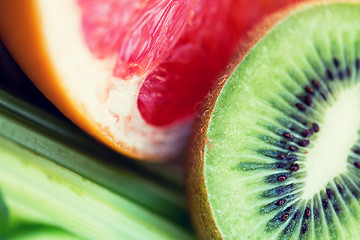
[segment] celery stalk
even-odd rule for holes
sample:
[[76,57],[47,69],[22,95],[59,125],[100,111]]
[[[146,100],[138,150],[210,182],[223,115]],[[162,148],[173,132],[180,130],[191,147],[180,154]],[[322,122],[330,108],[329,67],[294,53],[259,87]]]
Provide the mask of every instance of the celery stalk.
[[5,201],[10,211],[10,217],[22,218],[28,221],[43,223],[61,227],[86,239],[190,239],[194,237],[188,227],[188,220],[182,193],[177,188],[171,189],[172,183],[162,183],[166,178],[156,176],[145,168],[131,162],[93,141],[71,124],[55,118],[5,92],[0,89],[0,186]]
[[[185,210],[185,201],[182,193],[176,185],[168,184],[169,180],[153,174],[140,165],[121,156],[105,148],[97,142],[94,141],[72,124],[60,120],[44,112],[33,106],[28,104],[5,92],[0,89],[0,135],[5,137],[36,153],[49,159],[64,167],[76,172],[84,177],[107,187],[115,192],[120,194],[165,216],[173,219],[182,224],[189,220]],[[150,202],[148,198],[152,198]]]
[[55,227],[42,225],[20,225],[5,235],[4,239],[9,240],[82,240],[82,239],[61,229]]
[[8,228],[9,226],[9,212],[8,208],[5,203],[1,191],[0,194],[0,238],[2,233],[3,234]]
[[26,220],[34,222],[42,222],[61,227],[87,239],[182,239],[189,239],[190,235],[170,222],[163,219],[137,204],[98,185],[59,165],[20,147],[4,138],[0,138],[0,180],[5,201],[9,205],[10,215],[23,216]]

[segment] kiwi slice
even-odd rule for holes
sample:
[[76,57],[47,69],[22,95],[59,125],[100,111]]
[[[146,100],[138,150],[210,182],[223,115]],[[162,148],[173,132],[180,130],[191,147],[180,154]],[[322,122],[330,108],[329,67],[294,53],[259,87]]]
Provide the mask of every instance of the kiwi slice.
[[360,30],[360,4],[353,2],[332,2],[324,3],[315,1],[294,7],[274,16],[255,35],[265,32],[257,43],[253,45],[239,65],[230,75],[224,85],[220,82],[208,104],[195,136],[191,156],[188,182],[191,212],[199,235],[202,239],[334,239],[360,240]]

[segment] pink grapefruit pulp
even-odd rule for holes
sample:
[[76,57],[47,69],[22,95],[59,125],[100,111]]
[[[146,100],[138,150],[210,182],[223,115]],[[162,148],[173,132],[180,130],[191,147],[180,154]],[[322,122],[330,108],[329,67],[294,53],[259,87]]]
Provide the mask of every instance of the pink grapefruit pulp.
[[286,4],[291,1],[254,0],[250,2],[245,0],[129,0],[3,0],[0,4],[0,37],[24,71],[35,84],[66,116],[95,137],[117,150],[132,157],[145,160],[166,160],[179,155],[185,146],[197,108],[212,85],[229,62],[236,49],[239,40],[266,14]]

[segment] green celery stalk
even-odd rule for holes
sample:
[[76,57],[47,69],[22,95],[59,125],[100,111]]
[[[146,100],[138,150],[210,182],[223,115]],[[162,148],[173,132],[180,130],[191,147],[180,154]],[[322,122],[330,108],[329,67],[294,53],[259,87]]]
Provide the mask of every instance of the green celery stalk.
[[82,239],[61,229],[52,226],[40,225],[33,225],[24,224],[26,225],[21,225],[15,228],[11,231],[6,234],[3,238],[7,240],[82,240]]
[[10,222],[19,218],[29,221],[54,225],[87,239],[192,239],[193,235],[189,225],[183,195],[178,186],[165,177],[155,175],[145,167],[134,163],[107,149],[89,138],[70,123],[58,119],[26,103],[0,89],[0,188],[3,194],[4,200],[10,212]]

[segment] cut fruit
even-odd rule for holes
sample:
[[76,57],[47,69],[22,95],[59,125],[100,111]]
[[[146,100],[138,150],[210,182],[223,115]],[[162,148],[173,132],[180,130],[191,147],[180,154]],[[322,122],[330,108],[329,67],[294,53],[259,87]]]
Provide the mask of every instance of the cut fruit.
[[229,61],[239,40],[250,26],[261,18],[263,14],[284,5],[292,0],[273,1],[265,0],[252,1],[222,0],[169,0],[165,1],[97,0],[2,0],[0,4],[0,37],[23,70],[41,91],[69,118],[89,133],[121,152],[136,158],[151,160],[163,160],[179,155],[185,144],[191,129],[194,115],[203,98],[216,78]]
[[355,240],[360,239],[360,122],[360,21],[354,21],[360,14],[360,1],[311,1],[304,3],[296,4],[270,17],[257,28],[239,58],[240,64],[236,69],[229,69],[229,79],[221,80],[209,99],[196,128],[188,171],[188,197],[193,220],[201,239],[335,239]]

